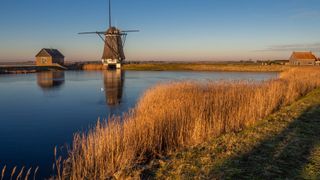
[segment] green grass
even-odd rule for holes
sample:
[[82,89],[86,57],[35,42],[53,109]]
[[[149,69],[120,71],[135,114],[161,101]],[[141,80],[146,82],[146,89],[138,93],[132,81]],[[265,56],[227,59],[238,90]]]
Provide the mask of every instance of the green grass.
[[298,101],[286,107],[271,115],[254,126],[238,133],[230,133],[211,140],[210,142],[190,148],[160,159],[152,161],[148,166],[144,166],[130,175],[144,178],[171,179],[270,179],[320,179],[320,89],[317,89]]

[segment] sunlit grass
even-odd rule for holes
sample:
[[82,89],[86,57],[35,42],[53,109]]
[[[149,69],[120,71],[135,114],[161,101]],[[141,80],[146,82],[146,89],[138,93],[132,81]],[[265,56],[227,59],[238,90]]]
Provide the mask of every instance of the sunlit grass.
[[74,179],[104,179],[115,176],[129,170],[138,164],[144,163],[153,158],[165,155],[169,152],[174,152],[184,147],[188,147],[202,143],[208,139],[229,132],[239,131],[254,124],[261,119],[283,106],[291,103],[316,88],[320,86],[320,73],[318,68],[297,68],[281,73],[280,78],[259,83],[245,82],[209,82],[205,83],[193,82],[176,82],[165,84],[160,84],[148,90],[140,100],[134,109],[127,113],[122,117],[114,117],[102,122],[98,122],[96,126],[87,133],[80,133],[75,135],[69,156],[64,163],[60,175],[61,179],[69,178]]

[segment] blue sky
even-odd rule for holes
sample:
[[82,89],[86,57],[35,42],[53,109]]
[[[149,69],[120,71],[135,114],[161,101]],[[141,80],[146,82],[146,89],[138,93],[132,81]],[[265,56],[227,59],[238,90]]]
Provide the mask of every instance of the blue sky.
[[[320,0],[183,0],[113,0],[113,24],[124,30],[129,29],[141,29],[140,33],[133,33],[128,36],[125,49],[127,60],[231,60],[264,59],[279,59],[288,58],[292,50],[311,50],[320,56]],[[106,30],[108,15],[107,0],[0,0],[0,61],[32,60],[35,54],[43,47],[56,48],[62,51],[68,60],[100,60],[102,52],[103,45],[100,39],[94,35],[77,35],[78,32],[87,31]]]

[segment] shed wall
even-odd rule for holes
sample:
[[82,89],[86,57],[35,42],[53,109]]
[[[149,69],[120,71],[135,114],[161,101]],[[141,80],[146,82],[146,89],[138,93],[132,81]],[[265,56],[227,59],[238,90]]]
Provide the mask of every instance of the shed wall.
[[[43,56],[45,57],[42,56],[40,57],[36,57],[36,65],[39,66],[48,66],[52,65],[52,57]],[[46,59],[44,62],[44,57]]]

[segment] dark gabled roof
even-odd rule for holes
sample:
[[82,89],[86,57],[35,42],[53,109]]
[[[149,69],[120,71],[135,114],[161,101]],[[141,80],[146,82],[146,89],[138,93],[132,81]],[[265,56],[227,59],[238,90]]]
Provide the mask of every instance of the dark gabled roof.
[[59,50],[55,49],[43,48],[36,56],[36,57],[41,56],[42,56],[43,53],[45,53],[54,58],[64,58],[64,56]]

